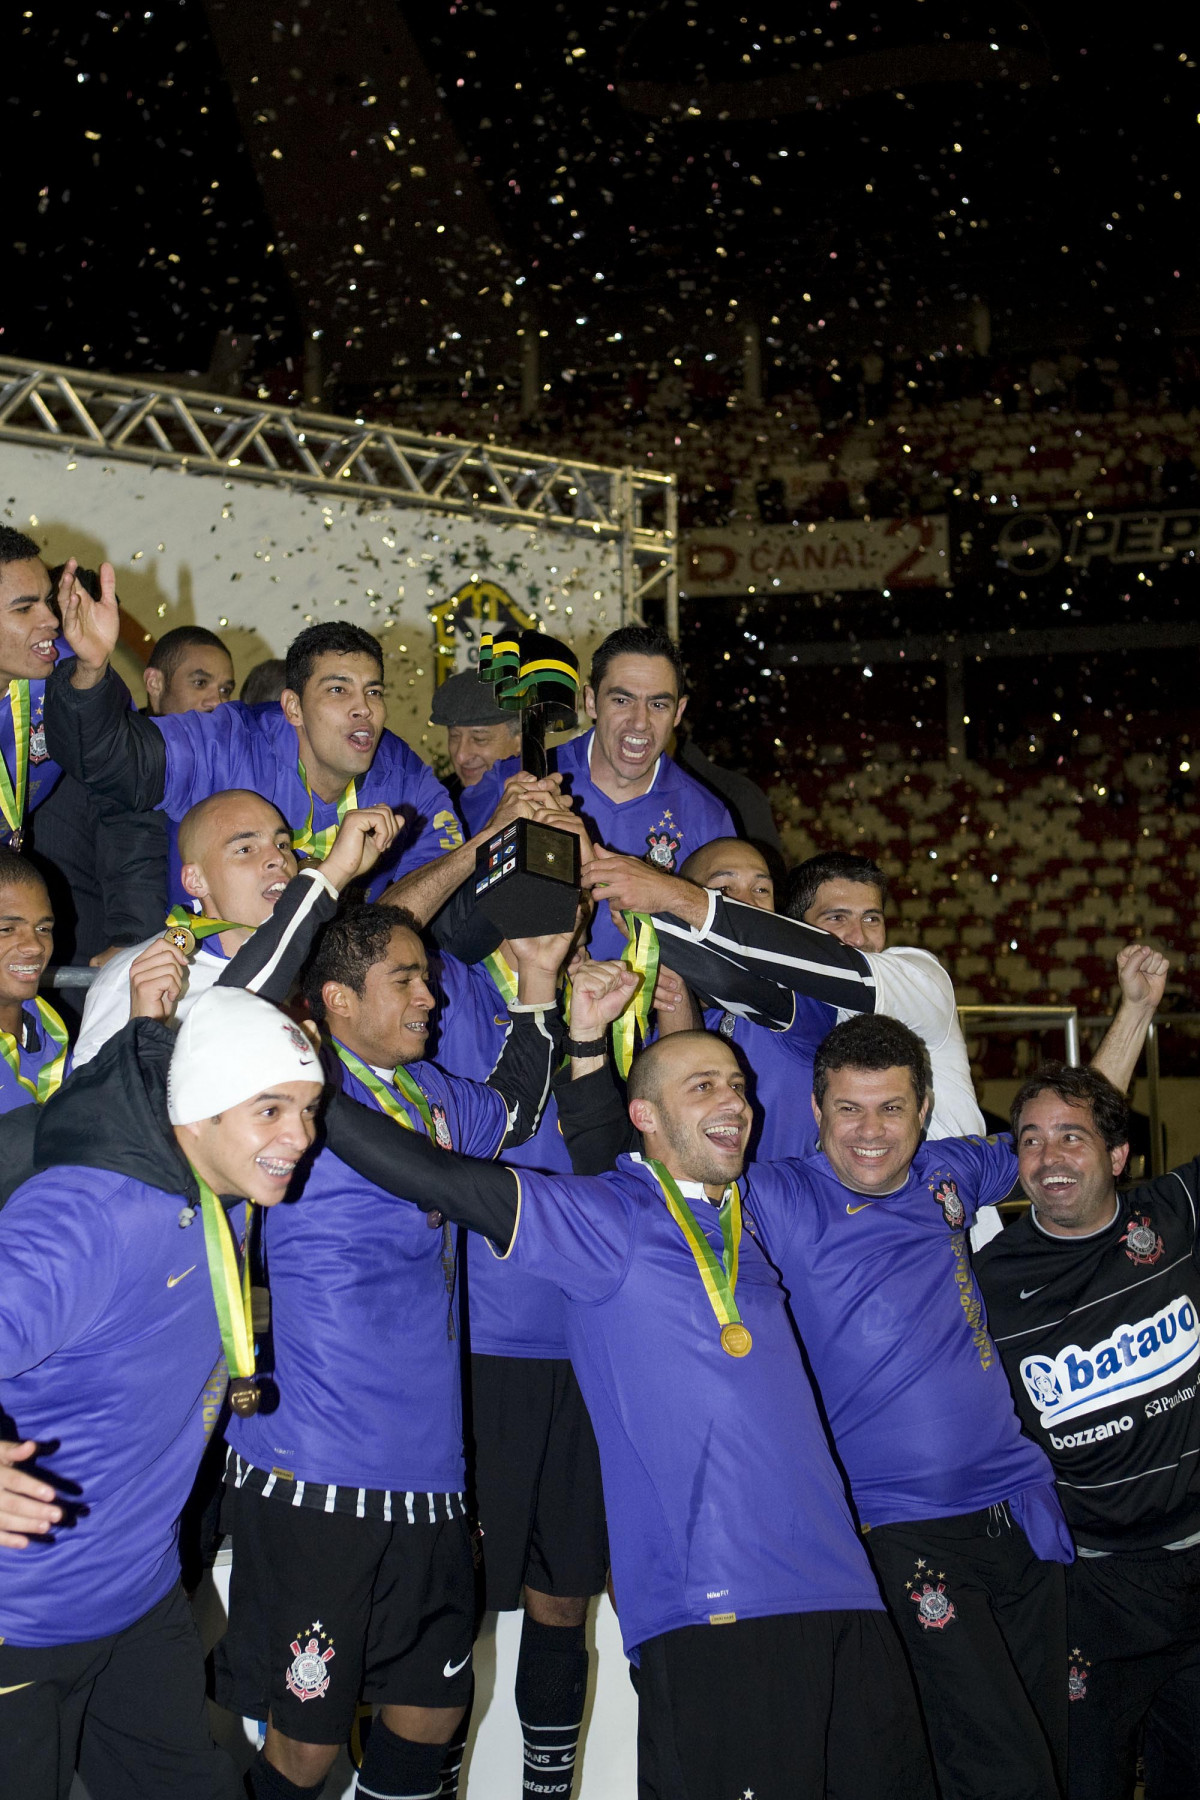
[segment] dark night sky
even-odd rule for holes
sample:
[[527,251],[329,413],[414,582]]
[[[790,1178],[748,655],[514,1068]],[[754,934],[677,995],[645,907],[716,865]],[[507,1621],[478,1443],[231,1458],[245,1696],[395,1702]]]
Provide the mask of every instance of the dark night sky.
[[[757,306],[782,350],[954,340],[974,293],[989,300],[998,345],[1196,332],[1196,74],[1170,8],[1146,5],[1113,32],[1108,10],[1080,4],[965,6],[930,0],[738,7],[701,0],[632,7],[525,0],[516,32],[510,6],[442,0],[404,13],[489,201],[503,241],[499,269],[515,300],[554,321],[579,356],[598,362],[711,338],[732,298]],[[203,367],[222,326],[255,334],[260,369],[299,349],[300,310],[229,91],[201,0],[158,0],[151,6],[74,15],[38,2],[23,16],[5,115],[6,199],[15,259],[0,311],[7,352],[126,369]],[[1031,81],[921,82],[922,52],[988,45],[1025,58]],[[906,85],[820,109],[804,103],[815,69],[881,67],[889,54]],[[312,19],[356,9],[291,3],[276,18],[312,90]],[[736,84],[735,113],[780,102],[776,118],[713,117],[712,80]],[[353,267],[354,218],[329,242],[324,284]],[[398,282],[385,280],[358,304],[389,318]],[[363,138],[384,128],[393,94],[361,113]],[[672,114],[679,97],[696,101],[698,117]],[[369,38],[363,36],[364,81],[374,74]],[[403,237],[392,242],[397,276],[404,267]]]

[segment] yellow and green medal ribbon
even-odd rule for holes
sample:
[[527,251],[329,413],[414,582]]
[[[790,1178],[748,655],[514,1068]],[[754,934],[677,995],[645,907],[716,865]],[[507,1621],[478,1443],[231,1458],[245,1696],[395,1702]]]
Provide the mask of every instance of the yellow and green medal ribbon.
[[656,930],[648,914],[626,911],[621,914],[629,937],[621,958],[622,963],[640,977],[640,984],[624,1011],[613,1024],[613,1051],[615,1064],[622,1079],[627,1079],[639,1037],[643,1042],[648,1032],[659,967],[659,943]]
[[752,1346],[752,1335],[742,1322],[735,1296],[738,1275],[742,1220],[740,1192],[736,1182],[731,1185],[721,1206],[719,1217],[723,1241],[723,1256],[719,1259],[676,1182],[661,1162],[649,1158],[646,1164],[659,1183],[668,1210],[680,1229],[691,1250],[715,1316],[719,1322],[721,1347],[731,1356],[740,1358],[748,1354]]
[[368,1089],[378,1101],[382,1110],[397,1123],[410,1130],[416,1130],[397,1098],[397,1092],[412,1105],[421,1118],[428,1136],[436,1143],[436,1131],[427,1099],[413,1078],[401,1064],[394,1071],[395,1090],[378,1077],[372,1069],[344,1045],[334,1039],[333,1044],[338,1058]]
[[175,905],[166,916],[164,937],[189,956],[195,948],[197,943],[228,930],[247,930],[252,929],[228,921],[211,919],[206,916],[191,913],[181,905]]
[[250,1245],[254,1203],[248,1202],[247,1227],[240,1275],[233,1233],[226,1212],[215,1193],[193,1167],[192,1172],[199,1190],[208,1268],[222,1345],[230,1378],[230,1401],[241,1417],[258,1410],[259,1398],[255,1377],[255,1342],[252,1309]]
[[0,808],[11,833],[18,838],[22,830],[27,794],[29,750],[30,707],[29,682],[25,679],[12,679],[8,685],[8,696],[14,736],[14,769],[11,776],[4,757],[0,753]]
[[46,1037],[57,1047],[57,1055],[40,1069],[34,1082],[24,1075],[20,1068],[20,1047],[12,1034],[0,1031],[0,1054],[16,1080],[32,1097],[35,1103],[40,1105],[57,1092],[62,1083],[68,1049],[68,1032],[63,1020],[51,1006],[38,995],[33,1002]]
[[304,825],[292,833],[293,848],[298,852],[305,851],[312,860],[321,861],[327,857],[347,812],[359,807],[354,780],[349,783],[337,803],[337,819],[335,824],[318,829],[313,828],[314,797],[302,760],[298,760],[298,774],[308,796],[308,809]]

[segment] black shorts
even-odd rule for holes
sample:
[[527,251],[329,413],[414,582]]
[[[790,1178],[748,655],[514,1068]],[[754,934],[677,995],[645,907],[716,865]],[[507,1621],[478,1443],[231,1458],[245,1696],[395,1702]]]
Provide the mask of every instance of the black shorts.
[[521,1604],[523,1586],[555,1596],[586,1597],[603,1591],[608,1567],[608,1550],[598,1452],[592,1427],[571,1365],[565,1360],[472,1355],[470,1380],[475,1509],[481,1528],[486,1610],[512,1610]]
[[80,1643],[38,1648],[0,1643],[0,1800],[67,1800],[76,1766],[92,1800],[159,1800],[168,1793],[175,1800],[237,1800],[244,1788],[228,1755],[213,1744],[207,1716],[203,1652],[191,1611],[178,1585],[141,1618],[113,1635]]
[[717,1626],[686,1626],[640,1645],[638,1757],[638,1800],[732,1800],[752,1794],[763,1800],[813,1800],[933,1800],[934,1786],[916,1696],[894,1626],[883,1612],[829,1611],[746,1619]]
[[1071,1800],[1120,1800],[1132,1793],[1139,1733],[1143,1733],[1146,1793],[1162,1797],[1200,1794],[1200,1545],[1177,1551],[1159,1549],[1080,1558],[1066,1570],[1069,1664],[1069,1720],[1068,1791]]
[[217,1701],[235,1714],[271,1722],[286,1736],[315,1745],[340,1743],[348,1737],[360,1697],[367,1704],[464,1707],[471,1692],[475,1578],[467,1522],[460,1496],[439,1496],[434,1523],[423,1505],[397,1522],[292,1504],[227,1483],[223,1523],[234,1539],[228,1626],[215,1655]]

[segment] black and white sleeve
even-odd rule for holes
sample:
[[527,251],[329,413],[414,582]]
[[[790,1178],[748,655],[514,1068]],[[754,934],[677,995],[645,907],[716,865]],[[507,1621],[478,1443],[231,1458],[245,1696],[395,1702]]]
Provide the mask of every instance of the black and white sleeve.
[[508,1166],[441,1149],[420,1132],[399,1130],[385,1115],[350,1098],[336,1084],[323,1120],[325,1141],[332,1152],[374,1186],[422,1209],[441,1212],[450,1221],[483,1234],[503,1249],[510,1242],[516,1221],[520,1189],[515,1174]]
[[154,810],[164,796],[167,767],[166,746],[161,732],[147,719],[130,707],[128,690],[110,667],[96,687],[80,691],[69,682],[75,658],[69,658],[57,666],[47,680],[44,704],[47,751],[60,766],[92,791],[108,797],[127,810],[139,812]]
[[495,1153],[526,1142],[537,1131],[550,1091],[551,1079],[561,1057],[564,1028],[559,1007],[513,1003],[509,1005],[510,1023],[503,1049],[485,1084],[499,1094],[508,1111],[508,1128]]
[[314,864],[298,872],[279,897],[269,919],[256,929],[219,976],[217,986],[243,987],[278,1005],[286,1001],[308,956],[319,928],[333,918],[338,906],[338,892]]
[[708,916],[703,926],[690,926],[670,914],[654,915],[662,961],[680,976],[695,993],[733,1013],[776,1030],[787,1030],[794,1017],[794,994],[800,994],[849,1012],[874,1012],[875,983],[868,957],[825,931],[801,921],[730,900],[710,890]]

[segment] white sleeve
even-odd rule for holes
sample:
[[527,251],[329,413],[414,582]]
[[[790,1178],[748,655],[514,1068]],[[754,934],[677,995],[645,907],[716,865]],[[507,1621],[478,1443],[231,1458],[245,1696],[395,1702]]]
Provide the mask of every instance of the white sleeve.
[[876,983],[876,1013],[895,1017],[916,1033],[928,1047],[933,1083],[933,1106],[927,1133],[928,1139],[982,1135],[986,1129],[972,1083],[965,1043],[959,1023],[952,980],[935,957],[926,951],[912,947],[894,947],[879,953],[866,953]]
[[129,970],[136,957],[157,939],[150,939],[121,951],[102,966],[88,991],[83,1011],[80,1034],[73,1052],[72,1067],[77,1068],[93,1059],[105,1042],[122,1029],[130,1017]]

